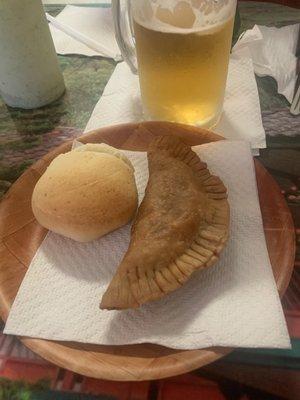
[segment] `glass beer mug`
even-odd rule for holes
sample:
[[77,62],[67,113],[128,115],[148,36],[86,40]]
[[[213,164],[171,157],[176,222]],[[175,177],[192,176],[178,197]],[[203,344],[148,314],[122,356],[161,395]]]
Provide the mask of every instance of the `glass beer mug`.
[[236,5],[236,0],[112,0],[112,7],[117,41],[123,57],[134,73],[138,73],[145,118],[153,120],[164,120],[184,123],[207,127],[213,127],[218,121],[222,110],[227,74]]

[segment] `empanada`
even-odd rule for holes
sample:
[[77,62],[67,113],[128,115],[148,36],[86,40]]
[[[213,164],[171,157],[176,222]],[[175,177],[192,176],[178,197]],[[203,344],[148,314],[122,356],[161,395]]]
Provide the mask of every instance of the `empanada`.
[[158,299],[183,285],[190,277],[194,271],[211,266],[215,263],[228,237],[229,219],[229,208],[226,189],[221,180],[216,176],[211,175],[205,163],[192,151],[190,147],[174,136],[162,136],[155,139],[150,145],[148,153],[149,179],[144,198],[139,208],[132,227],[129,247],[108,288],[104,294],[100,305],[100,309],[120,309],[135,308],[149,301]]

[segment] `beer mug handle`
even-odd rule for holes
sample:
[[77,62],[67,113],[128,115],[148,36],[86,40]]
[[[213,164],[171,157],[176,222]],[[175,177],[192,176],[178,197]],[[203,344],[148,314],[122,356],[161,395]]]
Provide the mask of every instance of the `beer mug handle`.
[[115,32],[115,36],[123,58],[127,63],[134,74],[137,74],[137,64],[135,48],[132,25],[131,9],[130,4],[130,0],[112,0],[112,10]]

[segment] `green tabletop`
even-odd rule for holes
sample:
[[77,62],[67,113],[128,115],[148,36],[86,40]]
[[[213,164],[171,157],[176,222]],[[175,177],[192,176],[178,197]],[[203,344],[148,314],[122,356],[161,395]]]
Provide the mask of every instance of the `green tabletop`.
[[[23,171],[44,154],[67,139],[80,135],[84,128],[96,103],[99,99],[109,78],[114,70],[116,63],[111,60],[99,57],[88,57],[76,55],[58,56],[64,76],[67,90],[64,96],[50,105],[39,109],[31,110],[24,110],[9,108],[0,99],[0,197],[4,194]],[[260,159],[281,186],[294,217],[296,227],[300,228],[300,117],[293,117],[289,112],[289,105],[285,98],[277,93],[277,83],[270,77],[257,78],[263,123],[267,134],[267,149],[261,151]],[[300,22],[300,11],[290,8],[274,4],[253,2],[239,2],[240,21],[239,32],[252,27],[256,24],[280,27],[286,25]],[[63,6],[49,5],[45,8],[50,14],[55,15],[61,10]],[[300,248],[298,239],[298,245],[296,265],[300,265]],[[297,303],[300,310],[300,295]]]

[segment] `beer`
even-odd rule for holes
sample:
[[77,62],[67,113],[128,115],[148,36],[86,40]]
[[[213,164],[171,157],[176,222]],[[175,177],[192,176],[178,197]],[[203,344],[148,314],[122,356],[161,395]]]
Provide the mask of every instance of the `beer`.
[[185,32],[181,29],[155,29],[150,24],[146,25],[134,18],[134,31],[135,35],[141,93],[146,117],[155,120],[165,120],[210,127],[216,124],[221,112],[225,88],[233,27],[233,15],[225,21],[215,25],[197,29],[190,29]]

